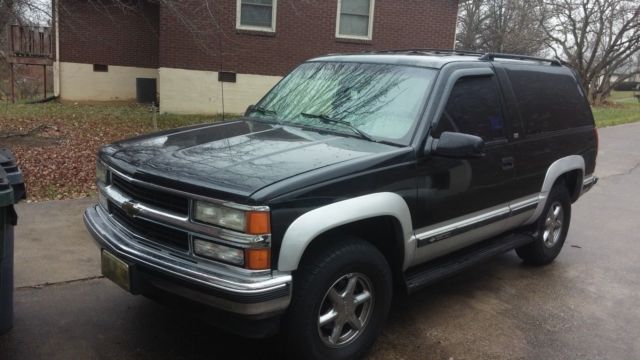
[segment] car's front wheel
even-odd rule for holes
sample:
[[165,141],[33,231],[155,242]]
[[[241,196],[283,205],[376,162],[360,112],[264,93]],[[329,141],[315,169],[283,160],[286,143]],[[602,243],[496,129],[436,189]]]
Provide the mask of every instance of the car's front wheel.
[[352,359],[361,357],[372,345],[379,333],[386,319],[390,307],[392,292],[392,282],[389,266],[383,255],[372,245],[362,240],[348,237],[335,240],[328,246],[316,249],[304,260],[295,276],[292,301],[285,320],[283,332],[285,337],[283,345],[287,357],[293,359]]

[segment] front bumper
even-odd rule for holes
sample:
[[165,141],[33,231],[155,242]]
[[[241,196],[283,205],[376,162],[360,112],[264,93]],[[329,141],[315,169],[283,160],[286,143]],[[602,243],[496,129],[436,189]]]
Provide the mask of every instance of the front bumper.
[[144,274],[140,279],[164,291],[232,313],[254,318],[264,318],[277,315],[287,308],[290,301],[292,276],[287,274],[252,276],[244,274],[233,274],[226,268],[215,269],[209,264],[200,264],[190,259],[185,259],[169,252],[147,246],[115,225],[109,214],[96,204],[85,211],[84,218],[85,225],[101,249],[106,250],[135,267],[137,272]]

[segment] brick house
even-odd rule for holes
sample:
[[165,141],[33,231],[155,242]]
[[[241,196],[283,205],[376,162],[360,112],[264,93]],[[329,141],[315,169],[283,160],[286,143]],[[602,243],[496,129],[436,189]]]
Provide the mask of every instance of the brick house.
[[136,78],[155,78],[161,112],[184,113],[220,113],[223,107],[227,113],[240,113],[258,100],[287,73],[304,60],[328,53],[407,48],[452,48],[454,41],[458,4],[456,0],[137,0],[126,6],[92,0],[54,0],[57,29],[55,90],[63,100],[92,101],[133,100],[136,96]]

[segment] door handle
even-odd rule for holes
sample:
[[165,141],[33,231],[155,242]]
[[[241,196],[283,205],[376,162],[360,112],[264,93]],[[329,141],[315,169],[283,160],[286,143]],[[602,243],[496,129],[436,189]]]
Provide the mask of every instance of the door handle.
[[502,169],[505,170],[509,170],[514,168],[514,158],[512,157],[504,157],[506,158],[502,158]]

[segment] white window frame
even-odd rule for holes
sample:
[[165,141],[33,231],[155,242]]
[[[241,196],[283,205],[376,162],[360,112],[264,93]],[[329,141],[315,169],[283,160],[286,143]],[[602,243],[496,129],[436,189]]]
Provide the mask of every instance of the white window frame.
[[375,4],[375,0],[370,0],[369,18],[368,31],[368,36],[346,35],[340,33],[341,10],[342,6],[342,0],[338,0],[336,23],[336,38],[343,39],[368,40],[372,40],[373,34],[373,25]]
[[270,32],[274,33],[276,30],[277,8],[277,0],[273,0],[272,10],[272,14],[271,27],[253,26],[241,25],[242,0],[237,0],[236,5],[236,29],[241,30],[245,30],[265,32]]

